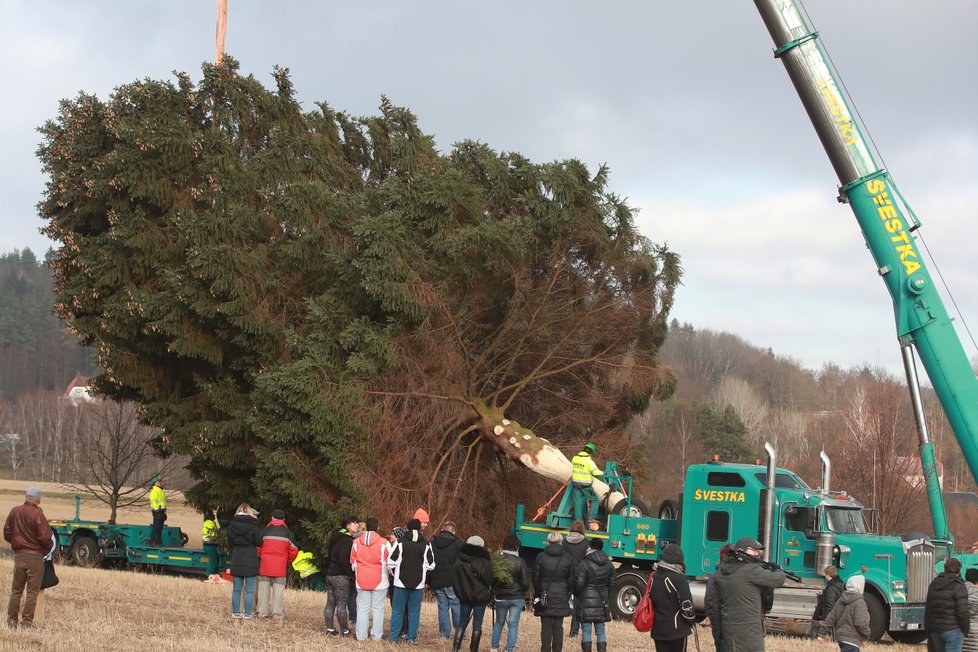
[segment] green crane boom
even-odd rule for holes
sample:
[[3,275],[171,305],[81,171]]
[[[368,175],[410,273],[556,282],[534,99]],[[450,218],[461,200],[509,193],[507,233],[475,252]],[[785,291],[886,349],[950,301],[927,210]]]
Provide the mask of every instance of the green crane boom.
[[[775,43],[775,54],[783,63],[840,180],[840,201],[850,204],[876,265],[892,299],[897,332],[915,404],[919,408],[911,348],[916,351],[939,399],[974,479],[978,474],[978,381],[919,251],[914,233],[921,225],[903,201],[887,172],[876,163],[841,91],[818,40],[818,34],[810,29],[793,0],[755,0],[755,4]],[[937,538],[950,539],[932,444],[928,438],[921,414],[917,411],[921,458]]]

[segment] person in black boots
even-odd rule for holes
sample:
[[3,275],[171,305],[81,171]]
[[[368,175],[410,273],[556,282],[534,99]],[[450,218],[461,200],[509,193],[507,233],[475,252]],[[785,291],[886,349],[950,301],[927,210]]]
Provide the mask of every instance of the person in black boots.
[[[588,551],[588,540],[585,534],[585,527],[583,521],[579,520],[575,520],[571,525],[563,543],[563,548],[573,557],[576,572],[578,566],[583,560]],[[572,610],[569,637],[575,637],[578,635],[580,627],[578,606],[575,601],[572,605]]]
[[558,532],[550,532],[548,536],[548,545],[537,555],[533,573],[534,599],[534,615],[541,617],[541,652],[562,652],[563,634],[563,619],[571,613],[569,601],[574,586],[575,574],[573,558],[562,547],[563,536]]
[[603,551],[603,540],[593,537],[589,542],[587,554],[577,568],[574,586],[575,606],[581,625],[581,645],[583,652],[592,652],[592,623],[594,628],[597,652],[606,652],[607,646],[605,623],[610,619],[608,599],[615,582],[616,572],[610,558]]
[[469,648],[470,652],[476,652],[479,648],[482,632],[482,626],[486,608],[491,600],[490,588],[493,580],[491,558],[489,552],[485,550],[485,543],[481,536],[470,536],[459,551],[458,558],[453,567],[453,587],[460,604],[460,619],[454,635],[452,652],[459,652],[470,618],[473,626]]

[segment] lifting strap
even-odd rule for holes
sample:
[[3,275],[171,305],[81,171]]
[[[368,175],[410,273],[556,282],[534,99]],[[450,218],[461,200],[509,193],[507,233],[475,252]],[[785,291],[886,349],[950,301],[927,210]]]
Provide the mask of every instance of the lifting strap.
[[536,522],[550,506],[557,496],[561,494],[566,487],[570,480],[569,478],[562,486],[550,499],[547,503],[538,509],[535,516],[531,520],[531,522]]

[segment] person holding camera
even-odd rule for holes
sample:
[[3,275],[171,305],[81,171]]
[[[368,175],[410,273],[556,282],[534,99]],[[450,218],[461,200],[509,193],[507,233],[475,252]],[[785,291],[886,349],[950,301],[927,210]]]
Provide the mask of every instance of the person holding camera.
[[764,631],[763,616],[770,607],[770,598],[775,588],[782,585],[786,578],[786,573],[775,565],[764,563],[762,559],[763,544],[749,537],[742,537],[736,542],[734,553],[721,559],[716,575],[716,585],[721,617],[722,636],[729,652],[764,652]]

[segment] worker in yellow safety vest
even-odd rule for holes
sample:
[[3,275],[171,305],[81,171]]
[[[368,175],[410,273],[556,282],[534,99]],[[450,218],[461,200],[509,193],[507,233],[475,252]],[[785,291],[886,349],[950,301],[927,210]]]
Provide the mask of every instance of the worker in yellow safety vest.
[[[573,494],[572,498],[575,517],[583,522],[587,529],[590,521],[597,519],[599,502],[592,486],[594,477],[604,475],[593,461],[592,456],[596,450],[595,444],[588,442],[581,451],[571,459],[573,468],[571,481]],[[586,505],[590,501],[590,510]]]
[[213,580],[218,573],[219,555],[218,532],[220,527],[215,514],[209,511],[203,515],[202,536],[203,549],[207,555],[207,572],[208,578]]
[[299,575],[302,588],[323,592],[326,591],[325,581],[320,571],[314,562],[314,558],[313,553],[300,550],[292,563],[292,567]]
[[149,493],[149,499],[152,516],[152,527],[148,543],[151,545],[162,545],[162,534],[164,523],[167,519],[166,512],[166,498],[161,479],[157,476],[151,480],[152,487]]

